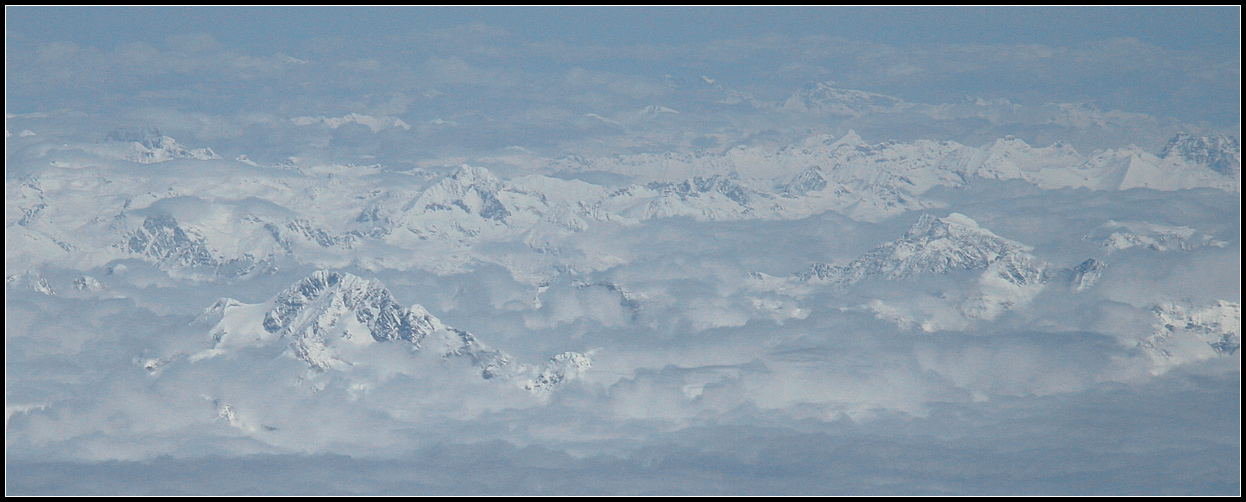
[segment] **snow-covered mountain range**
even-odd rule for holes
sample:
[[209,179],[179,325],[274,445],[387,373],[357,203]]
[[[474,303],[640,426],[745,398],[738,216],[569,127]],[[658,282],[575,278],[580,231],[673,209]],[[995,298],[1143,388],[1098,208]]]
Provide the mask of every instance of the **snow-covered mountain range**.
[[[1241,158],[1237,143],[1228,139],[1177,137],[1161,157],[1132,148],[1081,154],[1061,144],[1038,148],[1008,137],[978,149],[943,140],[867,145],[852,132],[837,140],[812,138],[804,144],[780,148],[738,147],[719,154],[667,154],[548,160],[539,170],[569,173],[606,170],[638,181],[616,188],[537,174],[503,180],[484,167],[465,165],[438,180],[370,168],[320,166],[297,170],[267,168],[166,148],[175,142],[153,131],[130,143],[162,154],[126,160],[133,162],[196,162],[140,173],[46,152],[48,168],[6,179],[6,276],[47,265],[86,269],[133,256],[182,277],[234,277],[282,256],[320,267],[417,268],[444,273],[459,271],[480,257],[470,246],[487,241],[523,241],[535,250],[556,251],[565,237],[601,224],[633,225],[654,218],[689,217],[702,221],[789,220],[832,211],[869,223],[943,204],[925,195],[933,186],[961,187],[975,179],[1020,179],[1044,188],[1125,189],[1139,187],[1167,190],[1201,187],[1240,192],[1240,170],[1224,169],[1224,159]],[[614,258],[596,255],[577,265],[588,270],[608,266]],[[437,247],[437,260],[421,260],[427,253],[404,252]]]
[[[876,298],[841,310],[865,312],[903,328],[929,331],[966,328],[976,321],[997,319],[1003,312],[1028,305],[1051,283],[1067,284],[1067,288],[1053,292],[1058,295],[1079,294],[1095,288],[1109,267],[1105,262],[1092,257],[1070,268],[1058,268],[1032,255],[1032,247],[998,236],[964,214],[954,213],[942,218],[926,213],[898,239],[880,244],[844,265],[816,263],[785,278],[753,272],[754,289],[800,297],[821,287],[842,291],[862,282],[878,280],[903,281],[964,271],[979,271],[976,282],[964,286],[960,292],[945,292],[938,298],[907,295],[885,300]],[[1150,352],[1161,366],[1231,354],[1240,347],[1240,303],[1218,300],[1208,305],[1185,302],[1162,301],[1148,307],[1157,319],[1154,332],[1130,342]],[[1191,242],[1194,230],[1162,231],[1167,228],[1139,221],[1126,225],[1111,220],[1095,230],[1133,228],[1137,233],[1113,232],[1103,244],[1104,255],[1142,242],[1154,250],[1190,250],[1209,242],[1226,244],[1204,234]],[[1162,238],[1142,241],[1148,230]],[[1115,246],[1120,242],[1134,243],[1126,246]]]
[[1083,187],[1099,190],[1110,190],[1143,187],[1166,190],[1204,186],[1240,192],[1240,173],[1218,171],[1207,163],[1213,158],[1240,158],[1240,148],[1231,138],[1205,137],[1204,155],[1172,155],[1170,149],[1157,155],[1132,146],[1083,154],[1063,142],[1039,148],[1013,137],[1000,138],[978,148],[951,141],[924,140],[870,144],[851,131],[839,138],[812,135],[802,143],[776,148],[738,146],[721,153],[695,152],[620,155],[596,158],[572,157],[551,161],[552,166],[568,171],[606,171],[635,177],[639,181],[660,181],[733,172],[750,184],[761,188],[768,182],[786,184],[807,168],[818,165],[828,180],[856,187],[876,185],[919,196],[933,186],[958,186],[975,178],[998,179],[1021,179],[1046,188]]
[[[1048,289],[1088,296],[1113,269],[1109,254],[1136,246],[1159,251],[1226,247],[1230,243],[1190,227],[1113,219],[1085,234],[1083,241],[1099,242],[1099,254],[1057,264],[1034,254],[1031,246],[1000,236],[961,212],[930,213],[955,202],[934,188],[967,188],[979,180],[1015,180],[1042,190],[1208,189],[1240,194],[1240,147],[1232,138],[1177,136],[1158,156],[1132,147],[1081,154],[1064,143],[1037,148],[1009,136],[976,148],[949,141],[892,142],[870,145],[851,131],[838,139],[816,135],[799,144],[776,148],[741,146],[724,151],[546,159],[527,157],[493,170],[465,163],[440,175],[421,169],[398,171],[379,166],[325,164],[293,157],[270,167],[247,160],[223,160],[209,150],[189,150],[155,130],[112,134],[106,143],[42,150],[32,162],[44,167],[11,173],[6,179],[6,286],[12,290],[118,297],[92,275],[122,275],[138,261],[185,283],[240,284],[289,266],[364,271],[420,271],[442,276],[469,272],[485,264],[501,266],[517,282],[531,288],[531,309],[548,310],[541,295],[565,276],[576,284],[606,284],[611,300],[637,320],[651,294],[590,275],[632,264],[633,256],[579,235],[640,227],[656,220],[684,219],[702,223],[792,221],[832,212],[862,224],[878,224],[915,211],[926,212],[902,235],[854,257],[816,263],[788,277],[738,277],[746,290],[761,292],[744,304],[776,321],[807,317],[809,308],[799,302],[809,291],[851,289],[862,284],[954,274],[971,278],[938,298],[875,297],[837,308],[865,313],[902,327],[933,331],[964,328],[1028,306]],[[342,371],[373,343],[472,362],[485,378],[498,378],[541,393],[586,370],[590,362],[587,355],[568,352],[540,365],[521,364],[464,331],[446,326],[418,305],[403,309],[379,282],[323,269],[259,305],[222,298],[200,318],[213,344],[192,354],[152,359],[154,369],[180,357],[196,361],[257,345],[288,344],[288,353],[317,371]],[[1232,353],[1233,329],[1198,343],[1220,345],[1211,354]],[[853,95],[860,107],[899,106],[878,97]],[[528,319],[531,326],[558,326],[568,313]],[[43,276],[47,269],[73,270],[62,285]],[[590,183],[575,177],[610,172],[614,183]],[[1170,337],[1138,342],[1159,351]],[[695,321],[693,326],[716,326],[720,321]],[[802,106],[817,102],[814,90]],[[527,175],[499,176],[517,169]]]

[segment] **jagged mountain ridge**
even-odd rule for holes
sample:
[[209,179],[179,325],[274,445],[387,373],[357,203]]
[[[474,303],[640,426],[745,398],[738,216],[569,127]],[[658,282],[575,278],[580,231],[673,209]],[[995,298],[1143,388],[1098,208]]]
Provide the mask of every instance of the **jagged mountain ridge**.
[[[383,284],[374,279],[364,279],[349,273],[320,270],[297,282],[268,301],[258,304],[246,304],[224,297],[203,312],[194,324],[209,328],[210,347],[190,356],[191,362],[214,357],[247,347],[269,345],[282,341],[289,344],[288,354],[319,372],[341,370],[362,362],[356,359],[357,349],[378,343],[391,344],[394,348],[405,347],[412,352],[430,353],[443,358],[463,358],[480,371],[482,378],[509,381],[529,391],[544,392],[587,371],[591,364],[590,355],[565,351],[540,366],[517,363],[506,352],[488,347],[466,331],[447,326],[421,306],[401,307]],[[168,362],[148,362],[150,371]]]
[[187,266],[201,265],[206,266],[218,266],[223,265],[207,247],[202,236],[186,231],[170,215],[144,218],[143,224],[132,233],[126,244],[126,249],[132,253],[152,258],[157,262]]

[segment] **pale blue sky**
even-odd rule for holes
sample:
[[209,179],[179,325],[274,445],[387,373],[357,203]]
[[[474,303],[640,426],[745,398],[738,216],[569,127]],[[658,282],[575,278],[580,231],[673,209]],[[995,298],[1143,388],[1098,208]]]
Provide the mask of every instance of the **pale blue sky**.
[[106,46],[133,39],[156,40],[190,32],[206,32],[218,39],[259,51],[265,47],[291,51],[300,43],[334,35],[393,34],[412,29],[430,29],[479,22],[505,29],[526,40],[556,40],[605,45],[646,43],[677,44],[777,33],[791,36],[824,35],[896,45],[943,43],[1031,43],[1065,45],[1116,37],[1132,37],[1170,49],[1193,50],[1229,55],[1240,51],[1240,8],[1230,7],[1001,7],[993,8],[933,7],[925,8],[899,7],[465,7],[389,8],[318,7],[312,8],[259,7],[6,7],[6,27],[28,39],[44,41],[64,40]]

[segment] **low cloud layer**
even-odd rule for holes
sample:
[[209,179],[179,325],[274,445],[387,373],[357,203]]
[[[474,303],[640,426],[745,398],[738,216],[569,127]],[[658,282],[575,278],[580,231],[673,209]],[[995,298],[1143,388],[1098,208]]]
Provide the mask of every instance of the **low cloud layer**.
[[[938,406],[925,416],[888,415],[864,422],[843,421],[817,422],[767,419],[760,410],[752,412],[751,425],[726,423],[651,435],[652,444],[602,444],[607,453],[590,443],[567,444],[569,450],[497,440],[461,440],[423,447],[407,454],[380,459],[327,455],[266,454],[240,457],[160,457],[140,462],[8,462],[6,488],[12,493],[49,494],[449,494],[454,495],[511,494],[869,494],[884,495],[1015,494],[1052,495],[1118,494],[1161,495],[1231,493],[1240,481],[1238,444],[1228,439],[1241,434],[1237,414],[1218,410],[1240,406],[1240,383],[1215,365],[1170,375],[1144,388],[1115,384],[1054,396]],[[1159,457],[1139,451],[1164,451]]]

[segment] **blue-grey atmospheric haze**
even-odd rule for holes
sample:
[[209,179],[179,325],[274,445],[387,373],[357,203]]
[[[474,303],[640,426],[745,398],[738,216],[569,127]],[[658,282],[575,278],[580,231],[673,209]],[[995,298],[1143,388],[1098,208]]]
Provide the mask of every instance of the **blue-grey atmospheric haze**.
[[1241,7],[37,7],[5,6],[5,321],[6,495],[373,494],[1240,495]]

